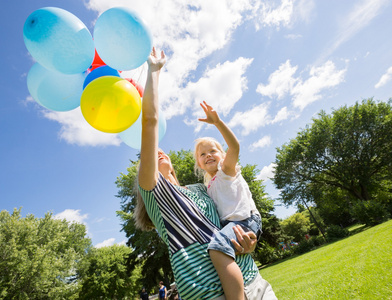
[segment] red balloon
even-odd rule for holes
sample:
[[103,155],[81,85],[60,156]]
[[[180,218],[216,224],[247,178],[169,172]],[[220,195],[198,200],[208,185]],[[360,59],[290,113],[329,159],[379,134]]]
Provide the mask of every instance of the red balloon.
[[106,65],[103,61],[99,56],[96,50],[95,49],[95,54],[94,59],[92,63],[92,64],[88,70],[88,72],[90,72],[95,69],[101,66]]
[[135,86],[137,90],[139,93],[140,97],[143,97],[144,89],[141,85],[137,83],[134,79],[130,78],[124,78],[128,81]]

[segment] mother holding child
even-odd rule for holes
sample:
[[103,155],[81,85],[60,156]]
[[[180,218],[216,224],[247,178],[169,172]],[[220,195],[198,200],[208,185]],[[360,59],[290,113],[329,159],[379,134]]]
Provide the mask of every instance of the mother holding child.
[[[142,136],[138,182],[140,195],[135,211],[135,222],[138,227],[145,230],[155,228],[168,247],[171,264],[179,293],[184,300],[203,299],[230,300],[277,299],[269,283],[262,278],[255,263],[250,254],[256,247],[257,235],[261,233],[260,217],[252,199],[247,199],[249,188],[241,180],[240,172],[236,166],[239,150],[238,142],[234,135],[220,119],[216,112],[204,102],[202,106],[206,114],[206,119],[199,120],[215,125],[221,133],[229,147],[227,154],[219,147],[219,143],[205,140],[199,142],[195,150],[196,163],[206,174],[206,178],[212,177],[211,184],[215,184],[215,192],[209,192],[217,203],[221,202],[219,189],[227,189],[219,185],[220,174],[229,179],[229,183],[239,178],[238,186],[244,190],[240,192],[241,198],[236,206],[234,201],[239,195],[234,195],[230,205],[216,205],[203,184],[196,184],[180,187],[169,157],[158,146],[158,115],[159,111],[158,88],[160,71],[167,60],[163,51],[159,55],[154,47],[148,59],[148,71],[142,106]],[[224,215],[218,215],[217,207]],[[221,221],[226,225],[222,231]]]

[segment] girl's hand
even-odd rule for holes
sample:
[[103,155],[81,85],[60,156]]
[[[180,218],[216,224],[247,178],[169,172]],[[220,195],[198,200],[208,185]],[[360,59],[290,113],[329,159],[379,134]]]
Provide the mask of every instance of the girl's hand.
[[236,250],[236,255],[248,253],[252,253],[255,250],[257,242],[257,236],[251,231],[246,233],[240,225],[235,225],[233,229],[236,235],[238,242],[236,240],[232,239],[231,241],[234,245]]
[[159,71],[163,66],[166,62],[166,58],[165,54],[163,50],[161,51],[161,55],[159,58],[155,47],[153,47],[152,51],[147,61],[150,71]]
[[220,120],[218,113],[210,106],[204,101],[202,102],[204,103],[200,103],[200,105],[203,109],[206,115],[206,118],[202,119],[202,118],[197,119],[200,121],[205,122],[209,124],[217,124]]

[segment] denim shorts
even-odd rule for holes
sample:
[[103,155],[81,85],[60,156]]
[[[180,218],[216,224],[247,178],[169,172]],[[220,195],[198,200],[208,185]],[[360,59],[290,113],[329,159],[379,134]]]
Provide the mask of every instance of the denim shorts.
[[208,250],[214,250],[225,253],[227,255],[235,259],[235,253],[236,249],[231,241],[232,238],[238,242],[233,227],[239,224],[245,232],[253,231],[256,235],[258,239],[262,232],[262,227],[260,215],[256,214],[252,214],[249,218],[239,221],[223,221],[222,224],[223,228],[219,232],[215,233],[208,246]]

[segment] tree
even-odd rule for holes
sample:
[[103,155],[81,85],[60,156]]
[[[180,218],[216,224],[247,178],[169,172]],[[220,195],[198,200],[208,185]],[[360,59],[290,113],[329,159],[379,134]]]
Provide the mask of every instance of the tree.
[[301,213],[295,213],[295,214],[282,221],[281,224],[283,230],[286,235],[291,236],[293,237],[295,241],[300,242],[305,239],[305,235],[309,232],[310,228],[310,221],[308,217]]
[[132,250],[128,247],[124,245],[114,245],[100,248],[92,248],[84,259],[83,264],[79,269],[78,274],[81,286],[80,299],[123,299],[129,296],[135,292],[135,288],[132,284],[131,276],[127,271],[127,259]]
[[[136,203],[136,194],[133,187],[136,181],[138,162],[131,161],[131,165],[127,170],[129,174],[122,174],[118,177],[116,182],[119,189],[118,197],[121,199],[121,205],[122,211],[117,212],[123,221],[122,225],[128,239],[127,244],[134,249],[129,258],[128,265],[131,271],[137,265],[141,266],[143,277],[139,282],[140,286],[144,286],[149,290],[156,286],[157,282],[162,280],[167,284],[174,281],[173,273],[171,269],[168,251],[166,246],[157,234],[156,230],[144,232],[136,229],[133,217],[133,213]],[[242,168],[242,173],[249,186],[257,207],[261,214],[264,221],[271,217],[270,213],[273,209],[273,201],[267,197],[261,180],[257,180],[257,167],[249,164]],[[191,150],[181,150],[177,152],[170,151],[169,156],[175,169],[180,185],[185,185],[203,181],[203,178],[197,177],[194,173],[194,158]],[[268,227],[262,226],[265,233],[269,232]]]
[[52,219],[52,213],[47,213],[44,218],[36,218],[30,214],[23,218],[21,216],[21,209],[15,209],[11,215],[6,211],[0,211],[0,299],[77,299],[80,285],[76,279],[76,270],[91,245],[90,239],[86,238],[86,229],[84,225],[77,223],[70,223],[65,220]]
[[[382,206],[387,207],[391,202],[392,155],[389,154],[392,147],[392,99],[387,103],[381,102],[377,103],[370,98],[350,107],[345,106],[333,111],[330,116],[321,110],[318,118],[313,120],[313,124],[298,133],[297,137],[281,147],[277,149],[275,176],[273,180],[276,187],[281,190],[281,199],[287,206],[294,203],[298,204],[302,201],[313,202],[319,205],[325,200],[325,196],[320,196],[319,192],[329,189],[342,191],[349,206],[359,201],[383,201]],[[379,198],[380,194],[389,196]]]

